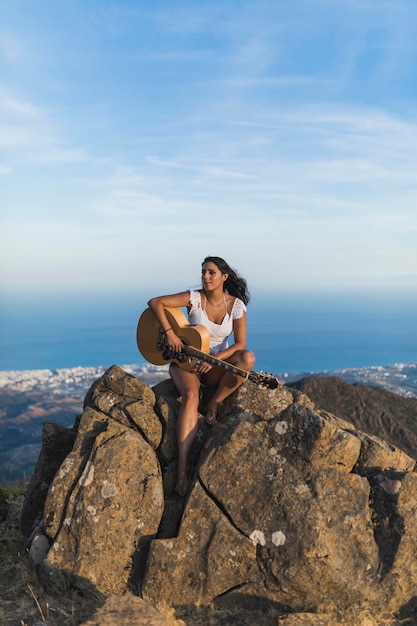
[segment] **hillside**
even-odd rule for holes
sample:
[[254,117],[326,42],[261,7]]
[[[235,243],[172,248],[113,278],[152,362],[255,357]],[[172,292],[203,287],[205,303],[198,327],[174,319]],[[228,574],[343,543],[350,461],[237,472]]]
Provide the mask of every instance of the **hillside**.
[[313,376],[287,384],[305,393],[315,404],[319,408],[352,422],[356,428],[377,436],[397,446],[417,459],[417,398],[405,397],[396,394],[383,388],[357,383],[351,384],[336,376],[325,377]]
[[52,421],[68,427],[73,425],[76,415],[82,411],[83,399],[69,397],[62,394],[56,394],[43,390],[27,392],[20,392],[12,390],[7,390],[0,393],[0,483],[5,484],[23,479],[30,476],[33,471],[41,449],[42,431],[42,422],[47,421]]
[[[84,397],[90,387],[106,370],[102,367],[94,367],[84,368],[79,367],[70,369],[0,372],[0,484],[5,485],[21,481],[31,476],[40,453],[42,441],[42,422],[49,421],[68,427],[74,424],[76,416],[82,412]],[[147,366],[136,370],[132,367],[127,369],[149,384],[154,384],[167,376],[163,367]]]

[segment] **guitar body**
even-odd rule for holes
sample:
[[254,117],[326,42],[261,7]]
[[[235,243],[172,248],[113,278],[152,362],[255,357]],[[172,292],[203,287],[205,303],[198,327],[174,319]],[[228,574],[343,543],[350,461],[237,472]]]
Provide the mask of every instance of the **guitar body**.
[[142,314],[138,322],[136,336],[138,349],[144,358],[149,362],[156,365],[163,365],[169,362],[173,362],[186,371],[193,371],[195,360],[205,361],[216,367],[220,367],[265,388],[275,389],[279,383],[276,377],[252,371],[248,372],[237,367],[210,354],[210,338],[208,330],[202,325],[190,325],[187,318],[179,308],[164,307],[169,324],[183,343],[181,352],[175,352],[165,345],[165,334],[151,309],[147,308]]
[[[174,362],[186,371],[192,371],[193,367],[192,362],[193,358],[190,356],[183,362],[179,361],[174,357],[167,359],[160,343],[164,341],[164,337],[161,333],[161,326],[150,308],[147,308],[142,314],[138,323],[136,336],[138,348],[143,357],[149,362],[158,365],[163,365],[170,361]],[[203,325],[190,325],[184,313],[178,308],[165,307],[165,312],[170,326],[186,346],[190,346],[208,355],[210,351],[209,347],[210,339],[208,331]]]

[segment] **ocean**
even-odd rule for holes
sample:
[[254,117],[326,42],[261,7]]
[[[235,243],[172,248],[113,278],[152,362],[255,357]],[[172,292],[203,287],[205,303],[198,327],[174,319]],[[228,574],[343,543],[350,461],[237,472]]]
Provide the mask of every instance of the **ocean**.
[[[248,308],[248,345],[256,354],[255,370],[278,374],[333,371],[343,369],[417,362],[417,293],[374,293],[365,291],[356,293],[286,293],[270,295],[254,294]],[[136,346],[136,324],[150,294],[131,296],[109,294],[101,297],[9,298],[3,301],[0,313],[0,370],[57,369],[71,367],[107,366],[145,363]]]

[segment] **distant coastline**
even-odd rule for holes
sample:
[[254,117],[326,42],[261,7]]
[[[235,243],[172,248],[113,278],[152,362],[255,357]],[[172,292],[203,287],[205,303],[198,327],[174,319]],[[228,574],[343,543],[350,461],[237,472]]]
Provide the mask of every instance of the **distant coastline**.
[[[71,397],[82,396],[96,379],[106,371],[107,367],[101,366],[84,367],[80,366],[71,368],[22,370],[10,370],[0,371],[0,394],[4,391],[26,392],[43,390],[57,394],[64,394]],[[411,397],[417,397],[417,362],[405,364],[399,363],[389,365],[373,366],[358,368],[347,368],[329,371],[288,372],[274,373],[283,384],[311,376],[337,376],[351,383],[359,383],[380,386],[400,395]],[[169,377],[168,365],[161,366],[149,364],[121,364],[122,369],[139,378],[151,386]]]
[[[42,441],[42,425],[46,420],[71,428],[77,415],[82,413],[84,399],[89,388],[108,368],[104,366],[82,367],[22,370],[0,370],[0,484],[10,484],[29,477],[33,471],[41,449]],[[325,377],[336,376],[350,383],[357,383],[382,387],[396,394],[406,397],[417,397],[417,363],[398,364],[360,368],[351,368],[330,371],[286,372],[275,374],[282,384],[294,382],[307,377]],[[152,386],[169,377],[168,365],[160,366],[148,364],[119,364],[122,369]]]

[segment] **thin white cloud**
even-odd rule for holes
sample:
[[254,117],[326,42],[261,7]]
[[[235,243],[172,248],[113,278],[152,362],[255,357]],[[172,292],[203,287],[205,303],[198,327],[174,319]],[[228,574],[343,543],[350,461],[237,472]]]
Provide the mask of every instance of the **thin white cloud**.
[[[335,86],[335,79],[316,76],[299,75],[285,76],[270,76],[266,75],[260,76],[241,76],[236,75],[232,77],[225,76],[210,82],[207,84],[222,86],[239,89],[250,89],[266,87],[285,88],[296,88],[315,87],[319,88],[325,86]],[[336,82],[340,82],[339,78]]]
[[178,161],[174,160],[161,159],[160,157],[150,156],[146,159],[149,164],[165,168],[180,170],[196,170],[195,166],[188,164],[182,163]]
[[[37,271],[58,259],[75,275],[81,263],[71,257],[79,244],[87,280],[106,259],[117,257],[120,272],[127,256],[137,262],[153,252],[157,241],[175,240],[179,271],[189,269],[189,253],[198,260],[202,248],[226,249],[242,263],[256,244],[253,263],[267,284],[277,264],[292,276],[311,270],[313,275],[339,272],[354,275],[369,267],[373,274],[403,273],[417,253],[408,233],[415,233],[417,139],[416,98],[409,86],[416,50],[415,2],[302,0],[288,3],[264,0],[234,4],[217,0],[187,5],[163,1],[156,7],[127,0],[124,4],[93,0],[87,4],[77,0],[58,9],[51,0],[47,0],[35,11],[28,4],[26,13],[11,5],[9,24],[0,25],[0,47],[8,77],[0,98],[0,145],[4,152],[0,175],[7,178],[9,210],[20,219],[7,224],[8,242],[25,241],[27,257],[35,256]],[[163,274],[166,258],[155,263],[155,276]]]
[[0,165],[0,176],[6,176],[11,173],[12,169],[8,166],[4,166]]
[[0,113],[2,116],[10,116],[13,118],[17,117],[27,119],[39,119],[41,116],[40,110],[31,102],[18,98],[17,96],[8,94],[3,92],[4,93],[0,93]]
[[5,151],[11,161],[22,161],[37,164],[64,162],[85,162],[90,158],[82,147],[73,147],[66,145],[56,124],[49,117],[46,111],[29,100],[14,94],[9,93],[5,90],[0,97],[0,116],[2,120],[0,127],[0,148]]

